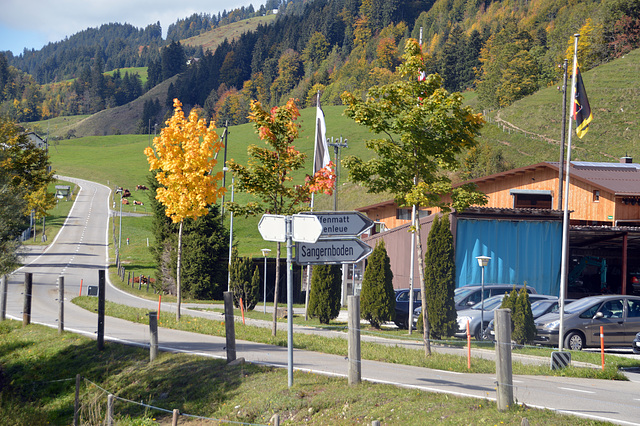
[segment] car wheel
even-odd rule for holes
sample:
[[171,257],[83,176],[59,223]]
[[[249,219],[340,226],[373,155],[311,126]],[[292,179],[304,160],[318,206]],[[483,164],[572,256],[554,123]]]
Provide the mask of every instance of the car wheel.
[[574,331],[566,335],[564,342],[564,346],[569,349],[574,350],[582,350],[584,347],[584,338],[582,334]]
[[473,335],[476,341],[480,341],[483,340],[481,333],[481,328],[483,327],[478,326],[474,332]]

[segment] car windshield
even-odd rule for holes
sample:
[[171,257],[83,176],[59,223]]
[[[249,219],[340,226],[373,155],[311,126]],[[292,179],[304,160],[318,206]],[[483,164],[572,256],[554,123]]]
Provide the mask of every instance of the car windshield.
[[[502,302],[504,295],[498,295],[485,299],[484,303],[484,311],[490,311],[499,308]],[[478,310],[482,310],[483,306],[482,302],[480,302],[471,307],[471,309]]]
[[573,302],[567,305],[565,305],[564,312],[568,314],[573,314],[581,312],[586,309],[596,304],[598,305],[603,301],[595,301],[589,297]]
[[539,300],[531,304],[531,308],[533,317],[535,318],[544,314],[549,307],[549,306],[554,304],[558,302],[554,300],[552,301],[543,300]]
[[473,292],[477,290],[477,288],[470,289],[470,288],[459,287],[454,290],[454,300],[456,304],[463,300],[464,299]]

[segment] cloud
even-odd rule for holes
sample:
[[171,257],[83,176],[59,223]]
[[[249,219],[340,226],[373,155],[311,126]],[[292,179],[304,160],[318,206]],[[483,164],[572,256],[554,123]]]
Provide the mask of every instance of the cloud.
[[[56,42],[88,28],[98,27],[103,24],[114,23],[127,23],[142,28],[159,21],[163,29],[163,37],[170,25],[195,13],[216,14],[251,4],[251,0],[192,0],[188,2],[181,2],[173,0],[11,0],[3,0],[2,11],[0,15],[0,50],[11,50],[15,54],[22,53],[23,47],[39,49],[49,42]],[[264,2],[252,2],[257,9]],[[40,43],[40,45],[30,45],[30,43]],[[22,46],[17,48],[9,46]]]

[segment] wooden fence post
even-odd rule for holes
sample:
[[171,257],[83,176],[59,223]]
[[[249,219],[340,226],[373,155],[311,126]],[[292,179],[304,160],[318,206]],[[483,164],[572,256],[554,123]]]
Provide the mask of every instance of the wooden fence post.
[[23,316],[23,327],[29,325],[31,320],[31,311],[32,289],[32,273],[25,273],[24,290]]
[[76,377],[75,395],[74,408],[74,415],[73,426],[78,426],[79,414],[79,394],[80,390],[81,378],[80,374],[77,374]]
[[6,318],[6,304],[8,288],[8,279],[7,275],[2,275],[0,282],[0,321],[4,321]]
[[102,350],[104,346],[104,330],[105,308],[105,270],[98,270],[98,319],[97,340],[97,344],[98,350]]
[[348,381],[349,385],[359,384],[361,381],[361,361],[360,338],[360,300],[359,296],[354,296],[350,295],[348,298],[348,356],[349,360],[348,375]]
[[113,414],[114,408],[113,410],[114,395],[112,394],[108,394],[107,401],[106,425],[109,426],[113,426],[114,423],[113,418]]
[[496,309],[495,314],[496,340],[496,370],[498,386],[497,387],[497,403],[499,411],[504,411],[510,408],[513,404],[513,390],[512,367],[511,344],[511,311],[508,309]]
[[150,311],[149,314],[150,341],[150,361],[153,362],[157,356],[158,348],[158,339],[157,316],[157,312]]
[[59,303],[58,334],[62,334],[64,330],[64,276],[59,276],[58,279],[58,295]]
[[227,360],[228,363],[236,359],[235,330],[234,322],[233,303],[233,292],[224,292],[225,322],[226,346]]

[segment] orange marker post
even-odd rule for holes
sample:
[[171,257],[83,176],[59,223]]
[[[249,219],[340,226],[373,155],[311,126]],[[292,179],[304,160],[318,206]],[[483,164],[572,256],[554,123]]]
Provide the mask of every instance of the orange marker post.
[[83,280],[84,279],[81,279],[81,282],[79,296],[83,295],[82,294]]
[[600,326],[600,338],[601,352],[601,356],[602,370],[606,369],[605,368],[605,363],[604,344],[604,339],[603,326]]
[[470,348],[471,343],[471,339],[469,322],[467,319],[467,335],[468,355],[468,369],[472,368],[471,367],[471,346]]
[[244,314],[243,301],[241,297],[240,300],[240,306],[242,317],[243,325],[245,325],[245,319]]
[[158,310],[158,319],[160,318],[161,302],[161,295],[159,295]]

